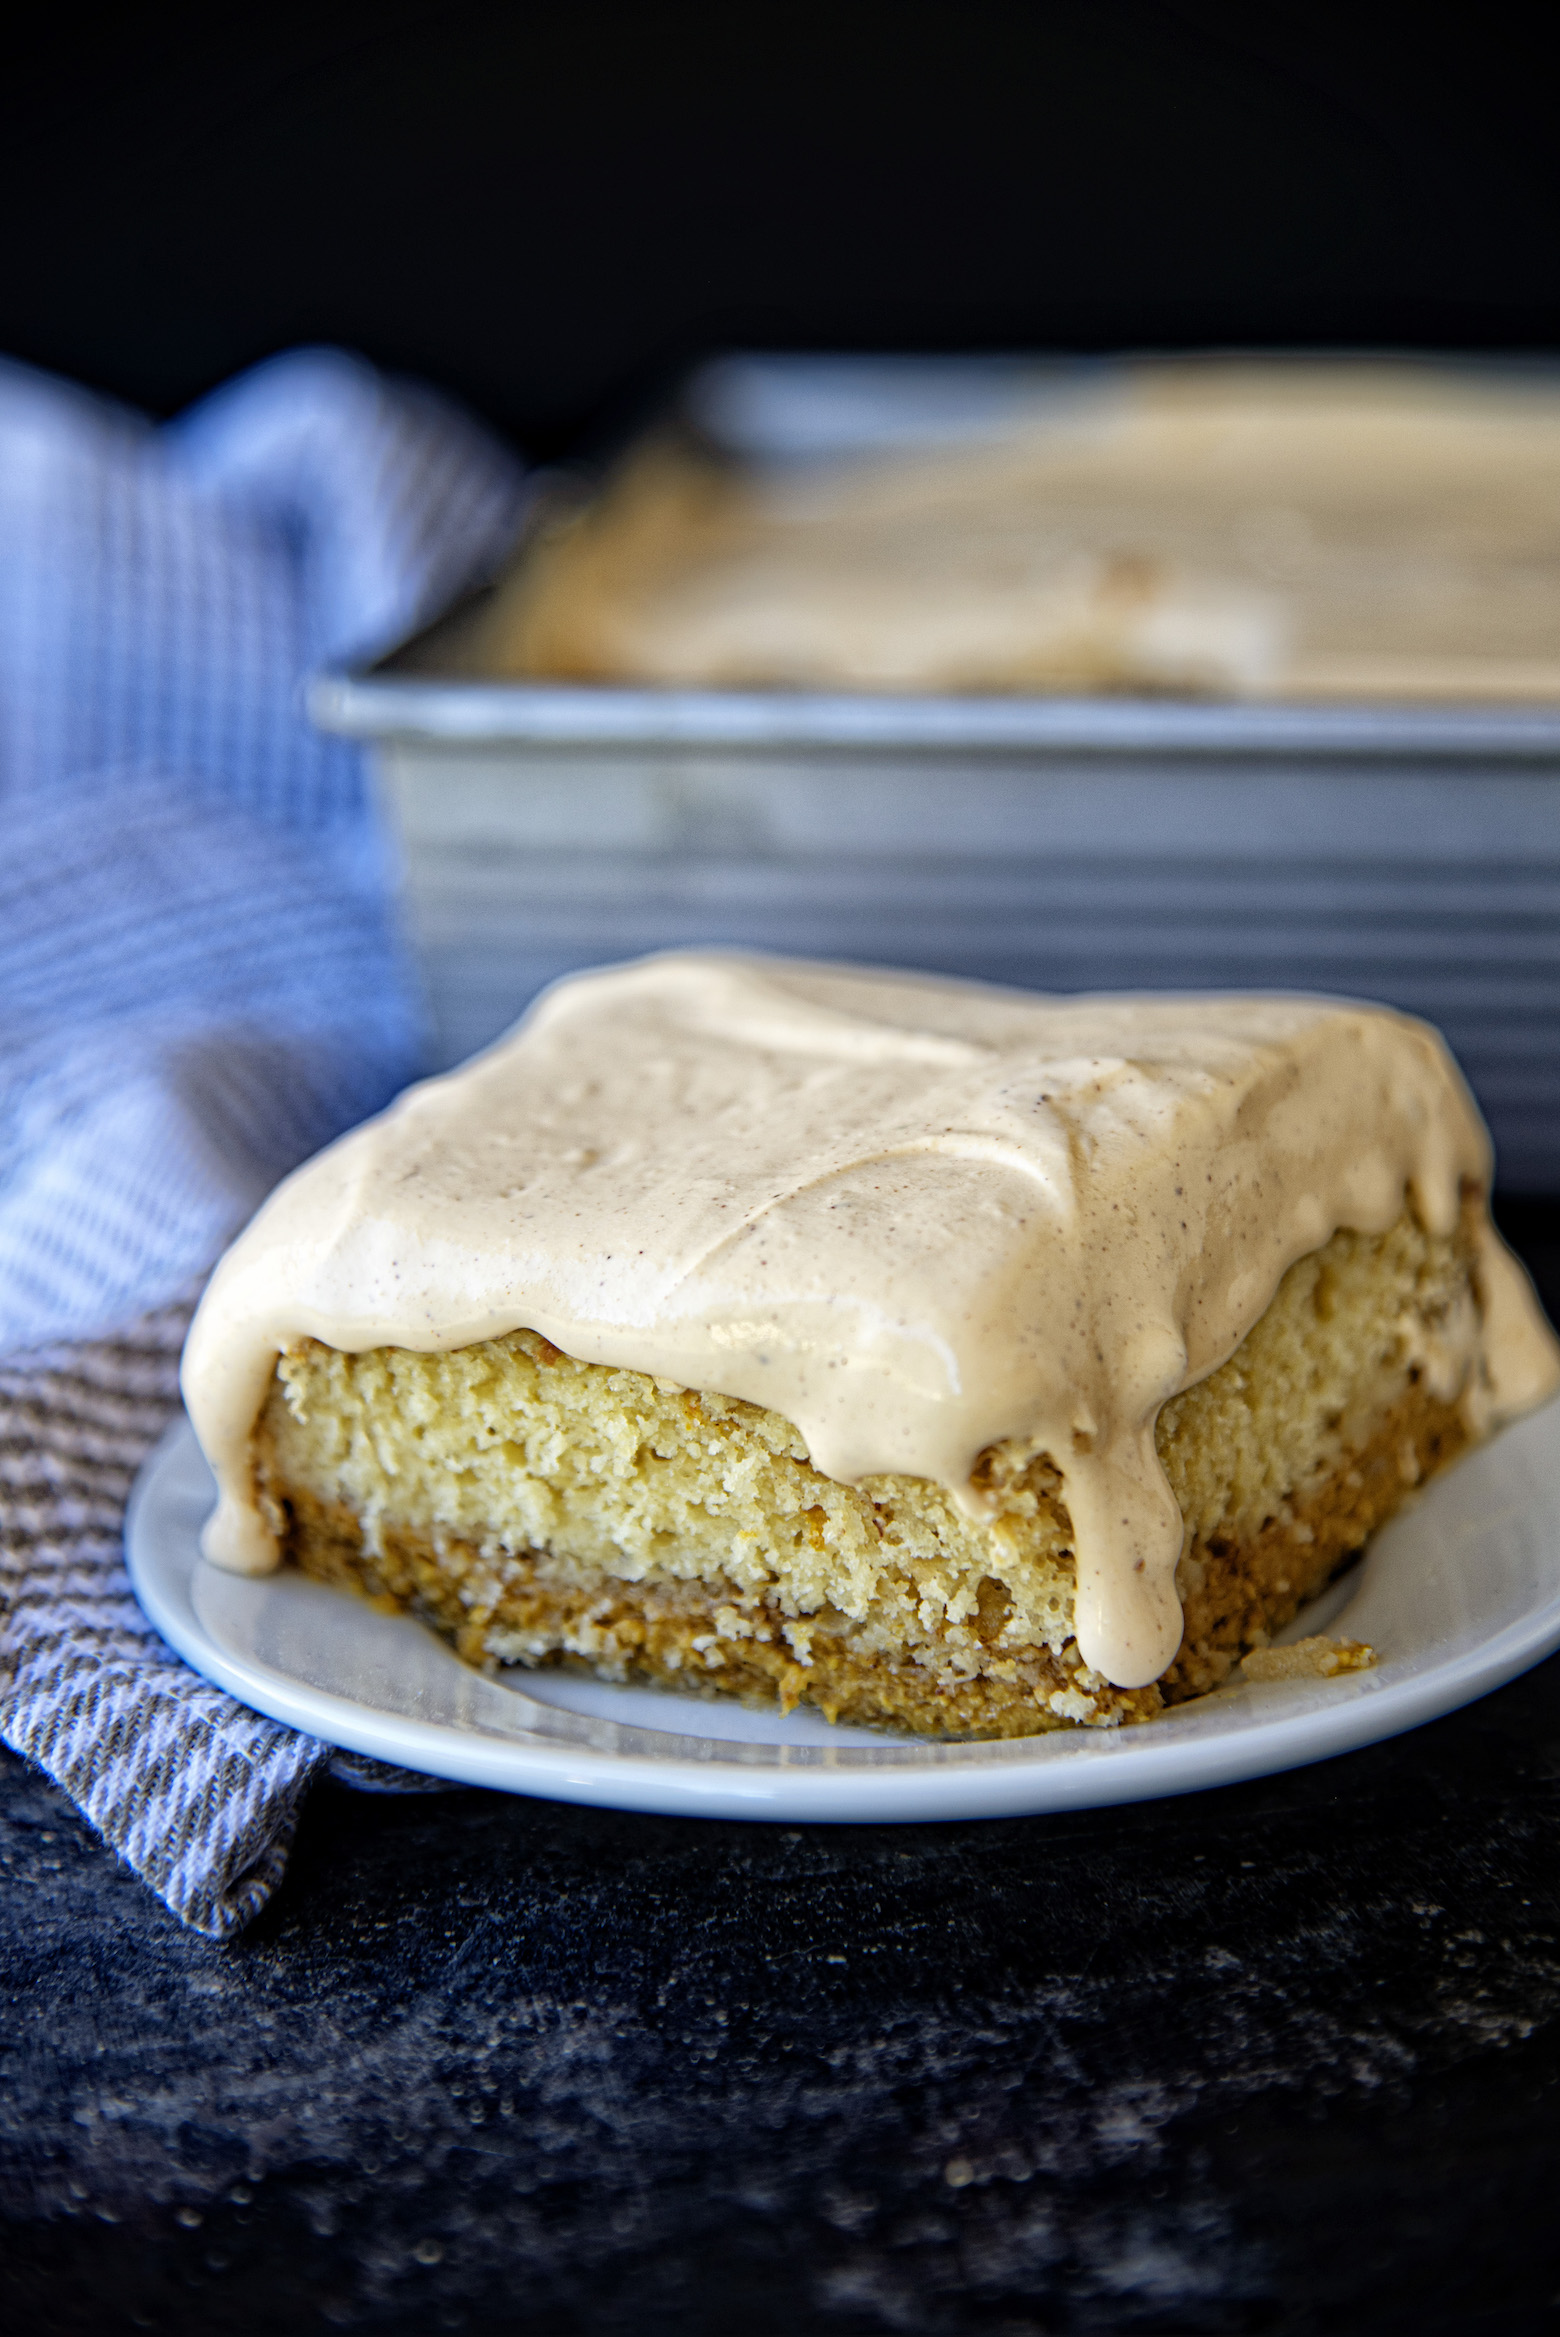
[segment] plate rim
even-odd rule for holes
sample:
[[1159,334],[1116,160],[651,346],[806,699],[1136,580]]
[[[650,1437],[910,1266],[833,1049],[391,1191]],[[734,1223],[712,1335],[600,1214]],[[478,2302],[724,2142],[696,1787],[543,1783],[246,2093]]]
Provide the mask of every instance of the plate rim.
[[[652,1814],[793,1823],[907,1823],[1036,1815],[1176,1797],[1312,1765],[1396,1736],[1478,1700],[1560,1648],[1560,1589],[1477,1645],[1398,1682],[1359,1673],[1337,1701],[1273,1714],[1227,1731],[1175,1737],[1175,1713],[1145,1729],[1049,1733],[1041,1738],[926,1745],[924,1759],[871,1765],[862,1747],[764,1746],[710,1737],[699,1756],[632,1752],[507,1732],[400,1716],[223,1648],[200,1621],[188,1590],[201,1559],[192,1547],[175,1583],[149,1547],[148,1517],[171,1474],[199,1447],[182,1412],[153,1447],[138,1472],[125,1513],[124,1557],[136,1598],[155,1629],[197,1673],[265,1716],[338,1747],[438,1777],[542,1799]],[[1283,1696],[1283,1684],[1250,1692]]]

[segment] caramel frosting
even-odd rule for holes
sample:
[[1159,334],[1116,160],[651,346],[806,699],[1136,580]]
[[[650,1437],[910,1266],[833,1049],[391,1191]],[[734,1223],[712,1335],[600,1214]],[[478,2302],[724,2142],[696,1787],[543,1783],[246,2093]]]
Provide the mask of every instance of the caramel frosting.
[[455,655],[466,671],[702,687],[939,691],[1169,690],[1284,698],[1555,703],[1560,689],[1560,399],[1545,377],[1408,363],[1191,357],[1065,372],[978,435],[779,465],[714,465],[659,435],[640,442],[584,512],[535,528],[511,577]]
[[[1266,1308],[1288,1266],[1345,1227],[1380,1233],[1409,1205],[1431,1232],[1452,1232],[1466,1184],[1488,1185],[1489,1140],[1453,1061],[1431,1028],[1383,1009],[1304,997],[1042,997],[937,978],[723,954],[672,954],[569,979],[545,993],[512,1034],[458,1072],[421,1084],[284,1182],[215,1271],[183,1361],[185,1400],[220,1487],[204,1550],[220,1566],[262,1573],[278,1548],[255,1502],[249,1443],[281,1350],[306,1335],[349,1353],[386,1345],[442,1351],[529,1327],[575,1357],[749,1400],[793,1421],[819,1470],[848,1482],[896,1471],[939,1480],[978,1514],[972,1469],[985,1448],[1011,1438],[1050,1454],[1063,1474],[1077,1562],[1076,1635],[1084,1660],[1119,1686],[1146,1685],[1173,1660],[1183,1628],[1174,1584],[1183,1523],[1154,1446],[1159,1408],[1226,1360]],[[1517,1263],[1489,1231],[1480,1270],[1483,1354],[1457,1366],[1492,1418],[1522,1411],[1560,1385],[1560,1357]]]

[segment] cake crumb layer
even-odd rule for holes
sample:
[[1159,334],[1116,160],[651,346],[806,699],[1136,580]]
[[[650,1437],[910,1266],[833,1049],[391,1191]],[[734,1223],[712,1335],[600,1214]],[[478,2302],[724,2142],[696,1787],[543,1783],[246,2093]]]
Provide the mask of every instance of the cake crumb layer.
[[1284,1646],[1253,1649],[1243,1660],[1242,1672],[1245,1679],[1258,1683],[1304,1678],[1330,1678],[1373,1668],[1378,1660],[1375,1649],[1363,1642],[1315,1634]]
[[289,1556],[315,1574],[425,1615],[474,1664],[581,1664],[601,1673],[791,1706],[803,1699],[834,1719],[954,1736],[1019,1736],[1061,1726],[1133,1723],[1218,1686],[1247,1652],[1265,1646],[1403,1500],[1469,1441],[1469,1399],[1479,1367],[1476,1201],[1450,1238],[1428,1233],[1408,1211],[1382,1236],[1343,1232],[1289,1269],[1268,1309],[1226,1363],[1161,1411],[1156,1444],[1188,1529],[1177,1575],[1185,1634],[1160,1680],[1133,1690],[1112,1685],[1082,1659],[1074,1626],[1074,1564],[1065,1472],[1049,1454],[1011,1443],[990,1448],[976,1470],[986,1514],[974,1515],[935,1480],[888,1474],[845,1485],[815,1469],[798,1430],[774,1411],[568,1356],[531,1330],[436,1355],[384,1347],[353,1356],[304,1340],[282,1356],[254,1446],[260,1497]]

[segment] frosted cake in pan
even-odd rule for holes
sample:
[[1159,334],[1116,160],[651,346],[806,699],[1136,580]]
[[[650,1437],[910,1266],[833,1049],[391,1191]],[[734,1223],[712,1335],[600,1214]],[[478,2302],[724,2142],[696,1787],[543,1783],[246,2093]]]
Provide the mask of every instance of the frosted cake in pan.
[[639,443],[583,509],[535,533],[470,648],[470,670],[527,678],[716,687],[908,692],[1168,692],[1290,700],[1555,704],[1560,695],[1560,392],[1543,373],[1410,363],[1190,358],[1085,369],[971,437],[769,465],[718,460],[670,432]]

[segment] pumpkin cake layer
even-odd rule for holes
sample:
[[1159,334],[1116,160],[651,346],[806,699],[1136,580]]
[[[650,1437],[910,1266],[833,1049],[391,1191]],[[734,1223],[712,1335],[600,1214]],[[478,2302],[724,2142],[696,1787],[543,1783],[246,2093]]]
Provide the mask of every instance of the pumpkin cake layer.
[[1451,1236],[1428,1233],[1407,1210],[1384,1235],[1342,1231],[1289,1268],[1267,1308],[1228,1361],[1161,1409],[1154,1441],[1187,1527],[1176,1582],[1186,1625],[1178,1654],[1155,1683],[1123,1689],[1083,1660],[1074,1630],[1074,1555],[1063,1473],[1051,1454],[1011,1440],[988,1447],[974,1472],[984,1516],[926,1477],[888,1473],[843,1483],[814,1468],[799,1430],[771,1409],[634,1371],[575,1360],[529,1329],[432,1354],[388,1345],[353,1354],[304,1338],[282,1353],[253,1441],[260,1505],[285,1554],[313,1574],[424,1615],[476,1665],[575,1663],[606,1675],[816,1707],[833,1719],[960,1736],[1019,1736],[1066,1725],[1134,1722],[1215,1686],[1334,1576],[1408,1493],[1467,1444],[1480,1410],[1479,1200],[1471,1193]]

